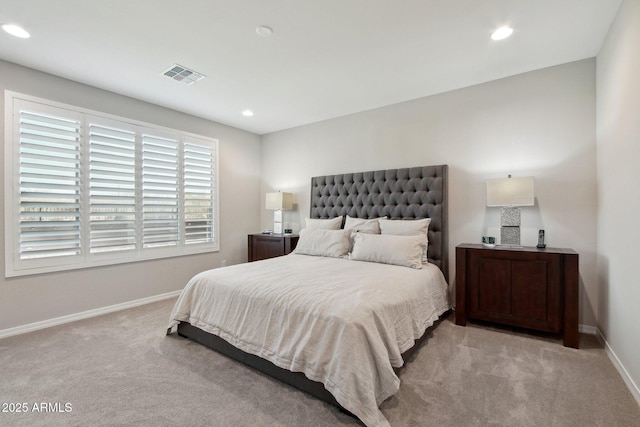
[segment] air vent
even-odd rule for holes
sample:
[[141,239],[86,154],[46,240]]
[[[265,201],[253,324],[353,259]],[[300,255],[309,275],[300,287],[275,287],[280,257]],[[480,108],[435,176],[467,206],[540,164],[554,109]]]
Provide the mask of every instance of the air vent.
[[202,74],[177,64],[175,64],[162,74],[172,79],[183,83],[187,85],[190,85],[206,77]]

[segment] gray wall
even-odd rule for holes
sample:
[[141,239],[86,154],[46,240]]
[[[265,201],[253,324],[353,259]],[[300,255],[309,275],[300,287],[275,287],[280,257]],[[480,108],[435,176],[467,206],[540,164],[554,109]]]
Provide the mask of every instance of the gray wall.
[[[316,175],[446,163],[450,166],[449,206],[450,234],[450,254],[454,254],[455,245],[465,242],[479,242],[483,234],[499,235],[499,209],[485,207],[485,181],[490,178],[533,175],[535,179],[536,207],[523,208],[523,244],[536,245],[538,228],[546,229],[549,246],[574,248],[580,255],[581,284],[580,289],[580,323],[595,330],[598,293],[595,262],[596,230],[595,59],[590,59],[528,73],[458,90],[266,135],[262,139],[262,192],[277,190],[294,192],[297,202],[297,210],[285,213],[284,221],[298,231],[309,211],[309,179]],[[262,228],[270,227],[272,216],[262,202]],[[454,277],[455,262],[452,258],[450,277]]]
[[[220,266],[223,259],[232,264],[246,261],[248,233],[257,231],[260,223],[260,137],[254,134],[188,115],[9,63],[0,60],[0,89],[14,91],[112,114],[219,139],[221,252],[213,253],[34,276],[5,279],[4,274],[4,243],[0,246],[2,253],[0,284],[0,331],[19,326],[162,294],[183,288],[189,278],[197,272]],[[0,107],[1,119],[0,137],[4,139],[4,102]],[[4,224],[4,196],[0,215]],[[0,188],[5,188],[2,172]],[[4,166],[4,148],[0,152]],[[4,226],[0,232],[4,239]]]
[[640,77],[640,1],[624,1],[597,59],[597,146],[598,222],[597,227],[598,249],[598,273],[599,285],[598,326],[606,340],[614,362],[622,365],[630,378],[625,378],[640,403],[640,280],[638,274],[638,244],[640,240],[640,226],[637,219],[640,208]]

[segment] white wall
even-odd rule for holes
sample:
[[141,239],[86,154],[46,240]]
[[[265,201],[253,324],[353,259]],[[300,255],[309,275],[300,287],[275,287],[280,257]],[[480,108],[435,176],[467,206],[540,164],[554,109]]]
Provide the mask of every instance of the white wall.
[[640,280],[638,274],[638,243],[640,239],[640,226],[638,220],[640,207],[640,1],[624,1],[597,58],[597,148],[598,220],[597,224],[599,297],[598,312],[598,326],[614,356],[626,370],[632,391],[640,403]]
[[[479,242],[484,234],[499,235],[499,208],[485,208],[485,180],[498,177],[534,175],[537,206],[523,209],[523,244],[536,245],[538,228],[546,229],[548,246],[573,248],[580,253],[580,323],[594,327],[598,293],[595,263],[596,231],[595,122],[595,60],[590,59],[528,73],[458,90],[266,135],[262,139],[262,194],[273,189],[296,193],[297,211],[285,213],[285,221],[298,231],[309,211],[310,178],[317,175],[447,163],[450,167],[449,204],[451,277],[455,277],[454,247],[462,242]],[[262,228],[270,227],[272,216],[262,202]]]
[[[33,276],[5,279],[4,274],[4,262],[0,262],[2,271],[0,278],[0,331],[20,326],[182,289],[192,275],[203,270],[220,266],[223,259],[230,264],[244,262],[247,258],[247,233],[256,232],[260,223],[260,137],[254,134],[105,91],[6,62],[0,60],[0,90],[10,90],[155,124],[219,139],[220,174],[220,194],[221,252],[214,253]],[[4,120],[1,120],[0,136],[4,139]],[[0,188],[4,188],[4,172],[0,176]],[[0,215],[4,222],[4,205],[1,206]],[[4,104],[0,108],[0,117],[4,117]],[[4,148],[0,153],[4,166]],[[0,249],[4,260],[4,242]],[[4,227],[0,227],[2,235],[4,240]]]

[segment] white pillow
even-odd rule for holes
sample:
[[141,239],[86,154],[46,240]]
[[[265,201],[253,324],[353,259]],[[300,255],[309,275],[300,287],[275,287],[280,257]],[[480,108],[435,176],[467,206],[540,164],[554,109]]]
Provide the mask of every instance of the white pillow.
[[380,228],[379,223],[377,218],[372,219],[368,219],[354,218],[347,215],[344,227],[344,229],[349,229],[354,232],[358,232],[376,234],[380,234]]
[[339,216],[334,218],[328,219],[319,219],[305,218],[306,228],[309,229],[323,229],[336,230],[341,229],[343,216]]
[[398,235],[381,235],[362,233],[357,233],[354,237],[354,247],[348,259],[355,260],[373,262],[405,266],[417,269],[422,269],[422,254],[427,242],[419,235],[402,236]]
[[396,220],[380,219],[379,223],[382,235],[419,235],[424,236],[424,240],[426,245],[422,257],[422,262],[428,262],[427,252],[428,244],[428,230],[431,219],[426,217],[425,219],[411,220]]
[[341,229],[337,230],[305,228],[300,231],[299,235],[299,239],[295,249],[293,252],[297,254],[332,257],[344,257],[348,254],[350,247],[350,231]]
[[427,234],[428,229],[431,219],[426,217],[425,219],[409,220],[401,220],[379,219],[379,223],[382,234],[405,235]]

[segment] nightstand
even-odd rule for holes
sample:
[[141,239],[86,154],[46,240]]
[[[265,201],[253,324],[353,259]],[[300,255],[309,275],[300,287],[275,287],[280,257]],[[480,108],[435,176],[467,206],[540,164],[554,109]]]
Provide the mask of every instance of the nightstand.
[[248,235],[248,261],[250,262],[286,255],[292,252],[295,248],[300,236],[292,234],[267,234],[257,233]]
[[563,344],[568,347],[579,348],[578,324],[578,286],[579,280],[578,255],[573,249],[552,248],[540,249],[533,247],[503,247],[487,248],[479,244],[462,244],[456,247],[456,300],[455,323],[464,326],[469,318],[564,335]]

